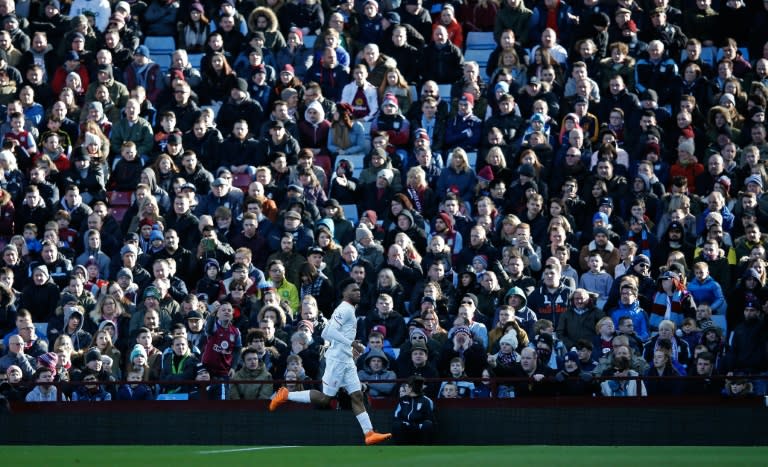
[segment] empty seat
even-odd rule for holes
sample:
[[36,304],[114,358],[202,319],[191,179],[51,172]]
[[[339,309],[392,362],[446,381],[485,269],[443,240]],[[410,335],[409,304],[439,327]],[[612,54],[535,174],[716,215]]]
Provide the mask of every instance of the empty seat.
[[204,54],[189,54],[188,57],[188,61],[190,65],[194,68],[200,68],[202,59],[204,56]]
[[497,45],[492,32],[473,32],[468,33],[466,41],[466,50],[491,50],[495,49]]
[[152,60],[159,65],[162,72],[164,73],[168,71],[170,67],[171,63],[171,56],[167,54],[161,55],[153,55]]
[[124,206],[131,206],[132,200],[133,192],[127,191],[110,191],[107,193],[107,197],[109,205],[113,207]]
[[451,103],[451,90],[452,84],[438,84],[438,90],[440,99],[446,102],[450,109]]
[[128,206],[120,206],[116,207],[111,207],[110,212],[117,222],[121,222],[124,218],[126,213],[129,208]]
[[148,47],[153,59],[155,54],[170,54],[176,50],[175,39],[173,36],[151,36],[145,38],[144,45]]
[[353,204],[346,204],[341,206],[343,210],[345,218],[351,222],[355,226],[358,224],[359,218],[357,205]]
[[251,176],[247,173],[242,173],[238,174],[233,174],[232,185],[234,187],[240,188],[241,190],[246,191],[252,180]]
[[317,39],[317,35],[305,35],[303,39],[304,45],[307,49],[312,50],[314,46]]
[[478,63],[482,67],[486,66],[491,52],[490,50],[467,50],[464,55],[464,61],[474,61]]

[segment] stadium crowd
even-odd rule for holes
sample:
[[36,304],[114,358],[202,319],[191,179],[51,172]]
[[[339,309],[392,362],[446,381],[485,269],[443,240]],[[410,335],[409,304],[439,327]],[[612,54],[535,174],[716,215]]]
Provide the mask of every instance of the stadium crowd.
[[[0,0],[0,136],[0,315],[2,395],[10,400],[139,400],[199,393],[177,381],[209,381],[212,398],[270,399],[275,378],[298,390],[322,376],[324,343],[321,333],[340,298],[334,285],[351,276],[362,290],[358,306],[359,374],[370,397],[476,398],[545,395],[766,394],[766,382],[745,377],[768,372],[766,261],[768,184],[765,110],[768,97],[768,1],[731,0],[465,0],[439,4],[421,0],[274,0],[28,1]],[[389,381],[421,375],[417,393]],[[527,377],[524,382],[490,384],[493,377]],[[97,384],[111,379],[131,382],[123,385]]]

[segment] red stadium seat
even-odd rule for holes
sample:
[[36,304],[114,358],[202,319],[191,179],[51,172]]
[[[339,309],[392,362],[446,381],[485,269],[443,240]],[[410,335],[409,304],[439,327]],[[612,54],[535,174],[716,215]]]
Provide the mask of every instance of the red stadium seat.
[[127,191],[111,191],[107,193],[107,197],[109,205],[113,207],[124,206],[131,206],[132,200],[133,192]]

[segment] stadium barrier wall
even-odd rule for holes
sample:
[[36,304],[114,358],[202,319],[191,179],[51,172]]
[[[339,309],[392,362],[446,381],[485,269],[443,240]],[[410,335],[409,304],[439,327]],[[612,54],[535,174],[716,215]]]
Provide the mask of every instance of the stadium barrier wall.
[[[521,444],[582,445],[765,445],[768,441],[763,424],[768,411],[762,398],[727,400],[716,398],[689,400],[683,398],[625,399],[557,398],[503,400],[438,401],[436,444],[489,445]],[[274,413],[269,412],[265,401],[172,401],[126,402],[115,401],[98,403],[65,403],[13,404],[11,413],[0,416],[0,444],[60,445],[81,444],[211,445],[355,445],[362,443],[362,434],[350,410],[321,410],[290,403]],[[374,425],[380,431],[389,430],[395,401],[376,401],[370,412]]]

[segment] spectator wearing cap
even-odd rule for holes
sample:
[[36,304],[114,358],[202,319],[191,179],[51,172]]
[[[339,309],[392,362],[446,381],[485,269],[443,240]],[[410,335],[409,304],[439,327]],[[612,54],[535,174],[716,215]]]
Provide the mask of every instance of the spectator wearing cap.
[[[435,366],[439,356],[432,353],[424,342],[419,341],[411,345],[410,352],[405,354],[403,360],[399,359],[396,372],[398,379],[407,378],[414,375],[422,377],[426,379],[437,378],[440,376]],[[436,381],[425,384],[425,392],[432,397],[436,397],[439,385]]]
[[239,221],[242,217],[242,208],[244,196],[242,190],[231,187],[231,179],[226,179],[220,176],[211,183],[211,192],[201,198],[199,203],[195,211],[196,216],[208,215],[213,216],[218,208],[223,206],[228,207],[231,211],[233,219]]
[[130,270],[133,278],[133,282],[137,284],[141,288],[148,286],[152,280],[151,274],[138,263],[138,256],[139,252],[138,245],[139,241],[138,237],[127,239],[124,246],[120,249],[120,262],[118,262],[117,267],[114,271],[116,279],[119,271],[123,268]]
[[[63,43],[64,35],[70,26],[70,17],[62,15],[60,0],[48,0],[41,3],[43,9],[40,16],[31,24],[32,30],[45,32],[49,43],[55,46]],[[22,24],[25,29],[28,25]]]
[[[667,270],[660,275],[658,279],[658,287],[649,311],[649,325],[651,330],[655,330],[659,329],[663,320],[669,320],[673,323],[675,327],[681,327],[684,318],[696,315],[696,304],[692,296],[688,291],[684,281],[678,273],[672,270]],[[689,357],[686,357],[685,365]]]
[[665,264],[670,253],[674,251],[679,251],[687,258],[692,258],[694,255],[695,245],[691,243],[684,224],[678,221],[669,222],[667,229],[659,240],[657,248],[654,248],[651,257],[655,267],[652,269],[657,270],[661,266]]
[[383,28],[381,23],[382,17],[379,3],[375,0],[364,0],[361,2],[355,2],[358,13],[358,20],[359,34],[356,39],[360,43],[365,45],[370,44],[379,44],[383,36]]
[[85,98],[87,102],[96,101],[96,90],[100,85],[104,85],[107,89],[110,98],[115,104],[118,109],[122,109],[126,104],[130,96],[130,93],[126,85],[116,80],[113,74],[114,72],[112,64],[102,64],[98,65],[96,74],[97,80],[88,85]]
[[505,93],[496,100],[500,111],[486,120],[483,129],[483,135],[487,135],[490,130],[495,127],[499,129],[504,137],[504,141],[508,143],[523,137],[527,142],[527,138],[523,134],[525,124],[525,120],[520,116],[515,113],[516,104],[515,99],[511,94]]
[[[325,160],[324,164],[330,168],[331,162],[328,156],[328,141],[331,124],[321,103],[317,101],[311,101],[306,106],[304,112],[304,117],[298,124],[299,136],[299,140],[302,150],[299,154],[305,154],[304,161],[299,167],[312,170],[313,165],[312,160]],[[314,171],[316,177],[322,175],[320,179],[322,188],[327,188],[326,177],[323,170],[318,171]],[[307,161],[307,156],[314,156]]]
[[[615,267],[620,261],[620,257],[618,248],[611,240],[610,231],[604,226],[593,227],[591,236],[592,240],[581,248],[579,256],[579,267],[583,273],[589,269],[587,260],[590,254],[594,251],[599,253],[605,266],[606,271],[613,276]],[[605,223],[606,216],[602,213],[599,213],[594,216],[599,222]]]
[[397,98],[393,93],[386,93],[382,98],[379,112],[373,117],[371,125],[371,135],[375,134],[379,132],[384,132],[388,135],[389,152],[395,151],[404,152],[410,140],[410,123],[405,117],[400,109]]
[[431,36],[431,40],[423,51],[423,65],[421,68],[421,77],[423,81],[428,80],[433,80],[439,84],[451,84],[457,81],[461,78],[461,66],[463,62],[463,57],[459,48],[449,41],[449,37],[447,29],[443,25],[438,25],[433,30]]
[[147,46],[142,45],[133,50],[133,59],[128,66],[125,67],[123,74],[123,79],[128,89],[133,89],[137,86],[142,86],[146,91],[146,96],[149,101],[153,103],[157,103],[163,86],[162,77],[162,72],[159,65],[151,60],[150,50]]
[[[57,68],[50,81],[52,89],[57,96],[65,86],[67,81],[67,76],[71,73],[75,73],[80,77],[82,89],[87,89],[90,83],[90,75],[85,65],[83,64],[79,53],[75,51],[71,50],[65,53],[62,65]],[[3,57],[3,53],[0,51],[0,68],[2,68]]]
[[[120,7],[115,6],[114,11],[110,17],[108,27],[104,34],[105,40],[105,48],[113,53],[113,57],[122,71],[126,65],[131,62],[133,53],[139,45],[141,32],[139,24],[134,19],[131,15],[130,8],[127,2],[122,1]],[[136,12],[141,12],[141,5],[137,5]],[[107,34],[117,34],[108,39]]]
[[[380,168],[376,173],[376,177],[374,181],[362,185],[362,195],[358,200],[358,211],[362,211],[368,209],[375,211],[378,217],[384,218],[389,210],[391,202],[396,194],[395,188],[393,187],[395,174],[393,169],[387,168]],[[384,151],[380,148],[376,148],[372,156],[372,160],[375,158],[383,158]]]
[[216,122],[219,129],[223,135],[229,134],[235,122],[239,120],[245,120],[249,123],[249,127],[254,129],[258,127],[264,116],[264,111],[261,104],[249,96],[248,82],[242,78],[237,78],[229,91],[229,95],[222,106],[217,116]]
[[[677,9],[667,5],[667,7],[661,6],[657,7],[649,12],[650,23],[646,23],[639,36],[642,41],[650,44],[653,40],[657,40],[661,41],[668,52],[668,57],[679,57],[682,50],[686,48],[686,44],[688,39],[680,26],[682,13]],[[672,17],[670,17],[670,11],[672,11]]]
[[190,53],[204,53],[207,36],[210,31],[209,27],[212,26],[202,4],[195,0],[190,4],[187,12],[179,16],[179,33],[177,39],[177,45],[181,48],[186,50]]
[[543,100],[546,104],[548,110],[547,115],[558,115],[560,112],[560,100],[552,89],[548,83],[543,83],[539,77],[535,74],[529,77],[527,83],[524,83],[516,97],[517,104],[522,115],[532,115],[535,111],[533,104],[539,100]]
[[[279,155],[283,155],[288,166],[295,165],[298,161],[298,155],[301,149],[299,142],[296,138],[289,130],[289,126],[281,120],[273,120],[267,123],[268,129],[268,134],[261,139],[261,152],[258,160],[265,160],[271,164],[275,162]],[[294,128],[298,136],[298,128],[292,121],[290,127]],[[285,104],[280,104],[274,104],[282,106]],[[286,106],[285,111],[288,111]]]
[[[767,356],[765,350],[768,339],[764,331],[763,314],[763,305],[756,297],[744,302],[743,315],[743,322],[737,325],[730,334],[723,364],[724,370],[731,372],[740,371],[750,375],[763,374],[768,366]],[[758,381],[762,391],[757,393],[764,394],[765,383]]]
[[171,311],[179,311],[179,305],[169,296],[163,296],[162,290],[154,285],[150,285],[144,289],[142,296],[142,300],[137,304],[137,308],[131,317],[129,328],[129,332],[132,336],[145,325],[145,316],[150,310],[157,313],[158,319],[156,326],[166,332],[170,330],[172,319]]
[[315,242],[311,231],[307,226],[303,225],[303,220],[300,213],[293,209],[289,209],[282,213],[282,222],[275,225],[268,238],[268,243],[270,250],[276,252],[285,251],[284,243],[290,241],[291,248],[295,254],[302,254],[299,252],[306,252],[311,245]]

